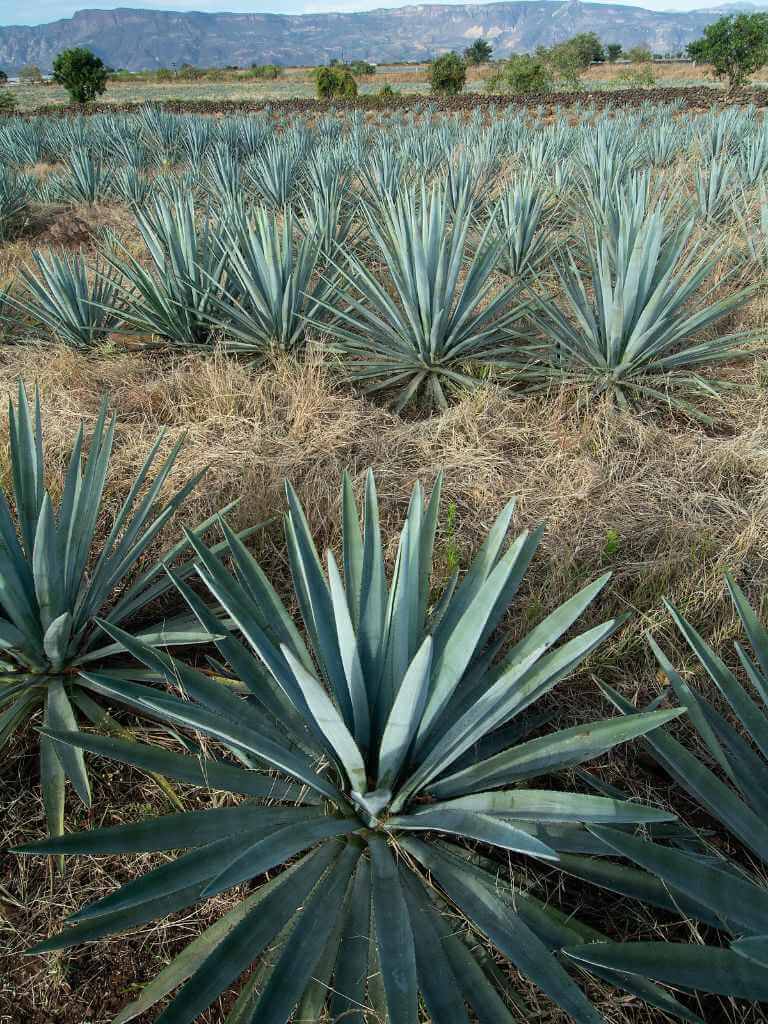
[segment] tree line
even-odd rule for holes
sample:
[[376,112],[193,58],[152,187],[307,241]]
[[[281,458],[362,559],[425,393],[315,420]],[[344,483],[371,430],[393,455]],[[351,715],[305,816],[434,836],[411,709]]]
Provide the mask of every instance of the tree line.
[[[556,87],[571,91],[579,88],[581,73],[596,62],[614,63],[622,58],[634,65],[649,65],[653,55],[647,47],[637,46],[625,51],[619,43],[603,43],[595,33],[589,31],[548,47],[539,47],[532,53],[514,54],[499,63],[486,81],[487,91],[497,93],[544,93]],[[768,63],[768,13],[728,15],[705,27],[703,37],[687,45],[687,54],[694,62],[710,64],[716,78],[726,79],[729,92],[743,86],[750,76]],[[91,102],[106,91],[108,79],[116,73],[87,48],[79,47],[62,51],[53,62],[53,80],[64,87],[75,105]],[[487,39],[478,38],[460,54],[450,50],[430,63],[430,83],[433,94],[456,95],[465,88],[468,67],[491,63],[493,47]],[[360,60],[349,63],[334,62],[314,70],[318,98],[354,98],[357,94],[357,77],[376,73],[375,65]],[[253,64],[249,73],[256,78],[276,78],[283,72],[279,66]],[[628,84],[644,85],[653,84],[653,74],[647,69],[626,72]],[[31,65],[21,69],[19,77],[26,85],[43,82],[39,68]],[[12,112],[16,101],[11,93],[4,92],[0,97],[0,113]],[[189,65],[183,65],[176,77],[200,77],[205,73]],[[0,85],[7,82],[8,75],[0,69]],[[393,93],[387,84],[381,91],[382,96]]]

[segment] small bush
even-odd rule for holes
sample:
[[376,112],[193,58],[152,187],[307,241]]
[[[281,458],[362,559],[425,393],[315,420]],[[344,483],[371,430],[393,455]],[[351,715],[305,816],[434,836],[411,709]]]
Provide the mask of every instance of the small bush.
[[354,77],[348,68],[342,66],[318,67],[315,74],[317,96],[321,99],[352,99],[356,97],[358,92]]
[[656,80],[650,63],[646,63],[634,68],[628,68],[620,73],[615,79],[616,85],[638,88],[650,88],[656,85]]
[[176,77],[182,80],[191,81],[196,81],[201,79],[206,76],[206,71],[188,63],[184,63],[179,68]]
[[521,94],[545,93],[551,89],[553,82],[552,76],[546,65],[540,60],[528,54],[516,54],[503,64],[497,72],[488,78],[485,88],[488,93]]
[[253,64],[249,70],[249,77],[266,80],[274,80],[281,76],[283,72],[283,68],[279,65],[271,64],[261,65]]
[[459,55],[451,51],[434,60],[431,65],[431,93],[442,95],[457,95],[462,92],[466,81],[466,65]]
[[391,85],[387,82],[379,91],[377,96],[387,98],[395,97],[400,95],[399,91],[393,89]]
[[9,115],[14,113],[17,108],[17,99],[15,93],[11,91],[3,90],[0,94],[0,115]]
[[358,60],[353,62],[349,65],[349,69],[353,75],[360,76],[373,76],[376,72],[376,67],[368,62],[363,60]]
[[648,63],[652,61],[652,53],[647,47],[637,46],[626,51],[625,56],[631,63]]
[[21,83],[27,85],[38,84],[42,84],[44,80],[40,69],[35,65],[25,65],[20,71],[18,76]]

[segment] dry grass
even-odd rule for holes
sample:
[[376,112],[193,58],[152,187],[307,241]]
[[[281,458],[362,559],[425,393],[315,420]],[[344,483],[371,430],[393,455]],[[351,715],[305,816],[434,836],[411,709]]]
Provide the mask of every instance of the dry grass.
[[[41,386],[49,452],[57,471],[80,418],[93,419],[102,393],[108,393],[120,423],[109,501],[118,502],[159,427],[169,427],[168,443],[183,430],[188,438],[175,477],[211,464],[206,484],[186,510],[185,521],[196,520],[237,495],[243,500],[232,521],[240,527],[278,515],[283,510],[282,479],[290,478],[302,498],[319,544],[335,544],[339,537],[338,484],[345,466],[360,485],[366,467],[376,468],[385,528],[393,542],[414,478],[430,484],[439,469],[445,472],[445,505],[456,505],[456,532],[449,539],[443,519],[437,560],[445,563],[449,542],[465,565],[507,498],[518,496],[515,530],[547,521],[548,531],[527,583],[508,619],[513,638],[589,580],[610,568],[615,575],[592,619],[629,610],[632,619],[559,694],[555,707],[562,725],[610,713],[595,688],[593,676],[609,679],[631,700],[646,701],[660,686],[642,635],[650,626],[668,647],[678,647],[659,602],[668,594],[720,648],[734,635],[734,618],[724,597],[721,574],[729,566],[754,597],[766,570],[768,439],[764,381],[767,363],[733,375],[743,387],[720,410],[722,428],[713,433],[660,415],[647,419],[614,415],[601,406],[580,409],[563,395],[521,401],[490,385],[466,398],[443,416],[405,421],[345,390],[318,358],[277,364],[258,373],[229,359],[107,353],[87,358],[60,348],[19,348],[0,353],[0,394],[11,393],[18,377]],[[24,960],[18,956],[27,945],[55,931],[66,914],[139,872],[159,857],[73,860],[64,876],[53,876],[43,860],[4,856],[0,885],[0,1021],[24,1024],[100,1024],[233,898],[231,893],[149,929],[71,952]],[[44,835],[37,783],[32,733],[20,737],[0,768],[4,846]],[[139,774],[96,760],[97,802],[89,814],[71,800],[68,822],[73,829],[165,812],[157,790]],[[606,928],[604,896],[553,875],[520,877],[537,892],[549,892]],[[628,751],[597,767],[604,777],[656,801],[665,787]],[[630,902],[611,901],[611,931],[631,937],[677,934]],[[253,546],[285,598],[291,588],[278,524],[257,535]],[[607,990],[592,992],[611,1024],[655,1024],[665,1018]],[[757,1024],[761,1013],[712,1003],[705,1019]],[[540,1022],[564,1024],[564,1018],[527,989]],[[0,448],[0,476],[7,474],[7,450]],[[214,1007],[204,1021],[219,1024],[222,1011]]]

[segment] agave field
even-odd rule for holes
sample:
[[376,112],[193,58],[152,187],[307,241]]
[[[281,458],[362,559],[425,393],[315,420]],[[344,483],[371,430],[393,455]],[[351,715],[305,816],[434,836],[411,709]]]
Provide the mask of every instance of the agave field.
[[766,621],[765,273],[768,268],[768,123],[756,108],[643,103],[635,108],[479,109],[200,116],[159,110],[5,120],[0,127],[0,378],[10,404],[0,463],[0,791],[5,817],[0,900],[0,1021],[247,1024],[330,1021],[420,1024],[755,1022],[768,1002],[768,627]]

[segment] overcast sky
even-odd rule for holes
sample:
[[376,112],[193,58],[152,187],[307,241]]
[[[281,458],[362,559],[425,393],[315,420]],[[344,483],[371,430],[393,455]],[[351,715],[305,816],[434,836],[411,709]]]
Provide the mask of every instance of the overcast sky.
[[[119,7],[130,7],[155,10],[178,11],[234,12],[240,13],[263,12],[294,14],[336,11],[358,11],[386,7],[405,7],[404,0],[122,0],[118,3],[107,0],[0,0],[0,25],[25,24],[37,24],[71,16],[78,9],[111,9]],[[716,5],[714,0],[631,0],[631,5],[656,10],[687,10]],[[469,2],[467,0],[436,0],[443,3]],[[627,0],[609,0],[615,3],[627,2]]]

